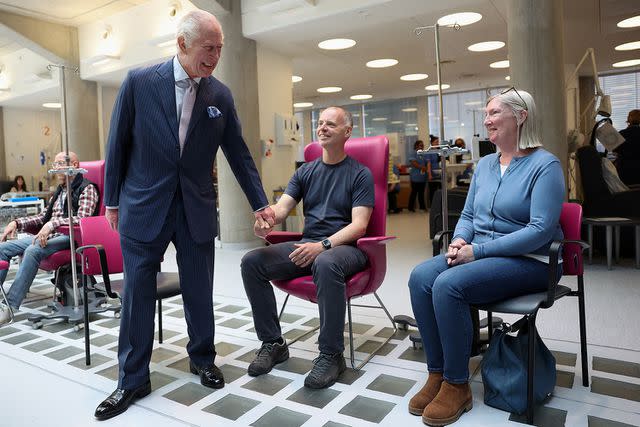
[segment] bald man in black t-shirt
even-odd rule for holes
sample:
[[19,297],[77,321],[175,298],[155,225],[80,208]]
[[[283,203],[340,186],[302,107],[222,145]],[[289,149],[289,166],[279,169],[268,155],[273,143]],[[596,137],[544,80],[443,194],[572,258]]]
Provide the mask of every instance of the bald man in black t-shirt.
[[[330,106],[321,113],[316,132],[323,150],[321,158],[303,165],[293,175],[284,194],[273,208],[276,214],[276,224],[281,223],[300,201],[304,200],[305,223],[302,240],[276,244],[251,251],[243,257],[241,267],[244,286],[251,304],[255,328],[259,339],[263,342],[248,370],[249,375],[256,376],[269,372],[275,364],[285,361],[289,356],[288,348],[281,334],[275,298],[270,280],[286,280],[311,274],[317,287],[317,295],[320,314],[319,355],[305,381],[305,386],[312,388],[323,388],[331,386],[345,369],[343,333],[346,307],[346,289],[345,278],[364,269],[367,263],[366,256],[354,243],[365,234],[374,204],[374,187],[372,174],[367,168],[345,154],[344,146],[352,132],[352,117],[345,109]],[[256,236],[264,237],[271,231],[271,227],[255,225]]]

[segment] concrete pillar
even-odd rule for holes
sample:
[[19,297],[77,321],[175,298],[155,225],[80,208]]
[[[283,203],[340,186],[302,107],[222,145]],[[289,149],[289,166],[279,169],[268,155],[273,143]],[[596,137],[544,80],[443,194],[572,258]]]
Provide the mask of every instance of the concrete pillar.
[[428,144],[430,131],[429,124],[429,115],[428,96],[421,96],[417,98],[417,117],[418,135],[418,139],[425,141]]
[[68,72],[66,80],[66,98],[67,132],[69,143],[69,150],[75,152],[81,161],[97,160],[101,158],[100,151],[100,141],[98,129],[98,104],[97,87],[96,82],[81,80],[78,74]]
[[511,82],[515,87],[524,89],[532,94],[537,106],[537,116],[541,125],[543,143],[546,149],[558,157],[565,171],[567,162],[566,123],[566,99],[564,83],[563,38],[563,3],[555,0],[509,0],[507,17]]
[[[257,57],[255,41],[243,38],[240,2],[231,2],[228,13],[220,14],[219,5],[214,2],[200,2],[205,4],[196,4],[200,8],[216,15],[222,26],[224,34],[224,46],[221,58],[213,75],[229,86],[234,97],[237,111],[241,121],[244,138],[259,171],[261,170],[261,152],[259,128],[257,73]],[[226,160],[220,151],[217,157],[217,167],[220,227],[219,232],[219,240],[223,245],[230,244],[240,247],[254,245],[256,239],[253,233],[253,215],[249,204]]]

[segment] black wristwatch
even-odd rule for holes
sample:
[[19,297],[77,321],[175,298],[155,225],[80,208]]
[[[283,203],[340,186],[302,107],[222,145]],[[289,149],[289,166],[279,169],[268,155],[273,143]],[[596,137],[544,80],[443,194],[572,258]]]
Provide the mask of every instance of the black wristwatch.
[[325,250],[331,249],[332,245],[329,239],[325,239],[320,242]]

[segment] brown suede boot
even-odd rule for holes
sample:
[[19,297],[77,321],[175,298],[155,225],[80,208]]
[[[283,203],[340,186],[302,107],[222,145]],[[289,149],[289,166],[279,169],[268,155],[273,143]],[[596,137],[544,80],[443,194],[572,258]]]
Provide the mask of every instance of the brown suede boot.
[[437,395],[425,409],[422,415],[422,421],[429,426],[444,426],[453,423],[458,420],[463,413],[472,409],[473,403],[471,391],[470,387],[468,383],[460,384],[452,384],[444,381]]
[[410,413],[414,415],[422,415],[424,409],[435,397],[439,392],[443,379],[443,374],[440,372],[433,372],[428,375],[427,382],[417,394],[413,396],[409,402],[408,408]]

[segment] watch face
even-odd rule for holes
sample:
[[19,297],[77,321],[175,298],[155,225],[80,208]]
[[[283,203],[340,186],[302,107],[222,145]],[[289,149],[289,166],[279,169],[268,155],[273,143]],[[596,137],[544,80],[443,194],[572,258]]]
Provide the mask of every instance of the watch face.
[[327,249],[331,248],[331,242],[327,239],[326,239],[321,242],[324,248]]

